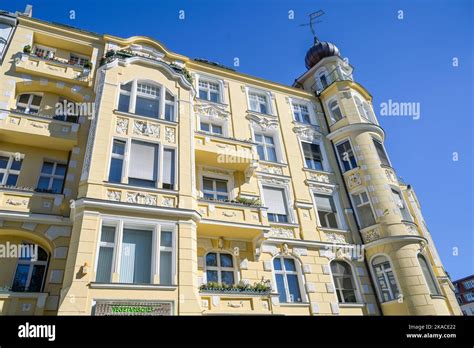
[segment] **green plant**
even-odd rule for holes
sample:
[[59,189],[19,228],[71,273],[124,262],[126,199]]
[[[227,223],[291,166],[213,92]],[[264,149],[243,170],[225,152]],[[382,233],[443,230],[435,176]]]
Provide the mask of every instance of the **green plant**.
[[254,206],[261,205],[261,203],[259,199],[257,198],[247,198],[239,196],[238,196],[235,201],[239,203],[241,203],[247,205],[252,205]]
[[105,55],[106,58],[109,58],[115,55],[116,53],[116,51],[114,50],[108,50]]
[[31,52],[31,46],[29,45],[25,45],[23,49],[23,52],[27,54],[30,54]]
[[83,67],[86,69],[92,69],[92,63],[88,61],[84,63]]

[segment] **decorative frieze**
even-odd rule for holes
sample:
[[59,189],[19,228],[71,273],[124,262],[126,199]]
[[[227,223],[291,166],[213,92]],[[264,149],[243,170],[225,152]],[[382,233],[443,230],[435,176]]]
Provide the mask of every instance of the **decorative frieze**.
[[134,192],[128,192],[127,191],[126,196],[127,203],[141,204],[148,205],[157,205],[157,196],[146,193]]
[[310,172],[310,174],[309,175],[311,180],[314,180],[318,182],[325,183],[331,183],[331,181],[329,175],[324,173],[318,173]]
[[283,175],[283,170],[281,166],[272,165],[266,164],[260,164],[259,167],[260,171],[271,174]]
[[371,242],[380,238],[380,232],[378,228],[374,228],[374,229],[369,230],[362,233],[362,237],[363,237],[365,243],[367,243]]
[[270,237],[279,238],[283,238],[292,239],[294,238],[294,234],[293,230],[285,228],[279,227],[272,227],[268,233],[269,238]]
[[116,201],[120,201],[121,199],[121,191],[115,190],[107,190],[107,197],[109,200]]
[[326,239],[326,240],[330,242],[343,244],[347,244],[345,237],[343,235],[336,233],[325,233]]
[[321,133],[316,129],[312,126],[308,125],[299,125],[295,127],[294,126],[293,131],[297,136],[300,140],[309,141],[309,142],[318,141],[321,139]]
[[205,116],[211,118],[217,119],[226,120],[228,119],[230,114],[225,108],[225,107],[215,104],[209,103],[205,103],[203,104],[195,104],[194,109],[196,113],[200,116]]
[[175,133],[175,129],[171,127],[165,127],[165,140],[169,143],[175,143],[176,139]]
[[253,127],[260,127],[261,131],[272,130],[277,130],[279,124],[277,119],[273,117],[265,117],[265,116],[253,113],[249,113],[246,117],[250,122]]
[[160,136],[160,126],[157,124],[151,123],[147,121],[135,120],[134,122],[133,133],[137,135],[147,136],[150,137],[159,138]]
[[359,173],[358,172],[354,172],[349,176],[347,180],[349,189],[351,189],[358,186],[362,184],[361,178]]

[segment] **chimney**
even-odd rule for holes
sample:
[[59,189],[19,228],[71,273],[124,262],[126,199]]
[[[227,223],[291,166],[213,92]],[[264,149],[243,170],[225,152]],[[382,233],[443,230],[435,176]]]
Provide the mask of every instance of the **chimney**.
[[32,12],[33,6],[28,4],[28,6],[27,4],[25,10],[23,14],[29,17],[32,17]]

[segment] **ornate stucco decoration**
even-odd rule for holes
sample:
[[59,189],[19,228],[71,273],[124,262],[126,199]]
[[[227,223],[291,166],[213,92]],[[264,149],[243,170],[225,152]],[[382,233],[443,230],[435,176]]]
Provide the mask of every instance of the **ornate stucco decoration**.
[[349,188],[352,188],[361,185],[362,183],[360,175],[358,172],[354,172],[356,173],[351,174],[348,179],[348,184]]
[[21,200],[7,199],[6,201],[6,205],[16,206],[20,206],[22,205],[26,206],[28,204],[28,200]]
[[120,201],[121,199],[121,191],[113,190],[107,190],[107,197],[109,200],[116,201]]
[[260,164],[259,168],[260,170],[260,171],[271,174],[283,175],[283,170],[281,166],[272,165],[266,164]]
[[262,131],[270,130],[274,130],[278,129],[278,125],[279,125],[278,121],[275,117],[269,116],[267,117],[265,116],[252,113],[249,113],[246,117],[251,123],[253,127],[260,127]]
[[315,173],[311,172],[310,175],[311,180],[314,180],[318,182],[325,183],[331,183],[331,181],[329,175],[322,173]]
[[293,230],[285,228],[279,227],[272,227],[268,233],[268,237],[283,238],[292,239],[294,238],[294,234]]
[[380,239],[381,236],[378,228],[374,228],[363,233],[362,235],[365,243],[368,243],[378,239]]
[[175,133],[175,129],[171,127],[165,127],[165,140],[170,143],[175,143],[176,139]]
[[290,180],[286,178],[269,176],[259,175],[259,179],[262,184],[270,184],[283,185],[287,184]]
[[155,195],[151,195],[146,193],[132,192],[127,192],[126,196],[127,198],[127,203],[141,204],[148,205],[157,205],[157,198]]
[[314,127],[310,125],[298,125],[293,128],[293,131],[297,136],[300,140],[308,141],[311,142],[316,141],[320,141],[321,139],[322,134]]
[[156,124],[150,123],[146,121],[142,121],[136,120],[134,122],[133,133],[139,135],[148,136],[158,138],[160,137],[160,126]]
[[347,244],[347,243],[344,236],[340,234],[334,233],[325,233],[326,239],[327,241],[337,243],[343,244]]
[[133,53],[140,54],[151,57],[157,59],[162,59],[165,55],[164,53],[157,50],[156,48],[146,45],[135,44],[131,44],[129,48]]
[[116,121],[116,133],[119,134],[127,134],[128,130],[129,120],[126,118],[124,118],[118,117]]
[[201,103],[199,104],[195,104],[194,107],[195,112],[200,116],[204,116],[208,117],[212,119],[217,119],[226,120],[229,118],[230,114],[225,108],[226,107],[218,105],[211,103]]
[[335,188],[335,186],[332,186],[322,185],[318,183],[314,183],[308,182],[308,183],[312,190],[316,193],[328,194],[332,194],[334,192]]
[[161,201],[161,205],[165,207],[174,207],[175,203],[175,199],[172,197],[163,197]]

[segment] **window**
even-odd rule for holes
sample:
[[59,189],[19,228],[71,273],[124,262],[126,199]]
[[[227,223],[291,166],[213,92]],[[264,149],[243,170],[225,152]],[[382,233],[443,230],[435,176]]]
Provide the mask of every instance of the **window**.
[[142,83],[138,83],[137,85],[135,105],[135,114],[155,118],[159,118],[160,102],[160,88],[154,85],[146,84]]
[[12,155],[10,156],[4,156],[0,155],[0,185],[11,186],[16,186],[17,182],[20,172],[22,164],[22,159],[16,157]]
[[260,160],[270,161],[275,162],[277,161],[276,148],[274,137],[269,135],[265,135],[260,133],[255,133],[255,141],[257,144],[257,150]]
[[406,205],[400,192],[392,188],[392,195],[395,203],[399,209],[401,215],[403,220],[408,221],[413,221],[412,217]]
[[213,102],[220,102],[220,87],[218,83],[199,79],[199,98]]
[[330,117],[332,121],[332,123],[335,123],[343,118],[343,116],[338,103],[337,100],[334,99],[328,103],[330,113]]
[[206,278],[207,282],[216,282],[224,284],[231,285],[235,284],[235,271],[233,257],[230,253],[215,252],[211,252],[206,255],[205,259],[206,273]]
[[287,199],[286,200],[284,189],[269,187],[263,187],[263,192],[265,204],[268,208],[267,216],[269,221],[274,222],[281,222],[285,223],[288,222],[288,210],[286,205]]
[[305,159],[305,164],[307,168],[317,170],[324,170],[323,167],[323,161],[320,146],[321,145],[317,144],[302,142],[302,146]]
[[338,229],[339,227],[337,214],[337,210],[334,201],[333,196],[326,195],[314,194],[318,216],[321,227],[326,228],[333,228]]
[[474,293],[470,292],[466,293],[465,292],[464,296],[467,301],[474,301]]
[[430,266],[426,259],[423,255],[419,254],[418,253],[417,257],[424,277],[430,293],[432,295],[441,295],[439,288],[438,288],[436,279],[434,276]]
[[312,124],[310,114],[307,105],[292,103],[294,118],[297,122],[309,124]]
[[382,164],[386,166],[391,166],[384,148],[383,144],[379,141],[375,139],[373,139],[373,142],[379,158]]
[[273,261],[273,265],[277,290],[279,295],[279,299],[281,303],[286,303],[303,302],[303,299],[301,289],[299,267],[295,259],[287,257],[275,257]]
[[371,206],[368,195],[364,190],[364,192],[352,194],[352,199],[354,204],[356,208],[357,217],[359,221],[360,227],[363,228],[376,224],[374,215]]
[[164,189],[174,189],[175,181],[175,150],[166,148],[163,152],[163,175],[162,182],[163,180],[162,187]]
[[165,95],[165,110],[164,119],[168,121],[174,121],[175,119],[175,98],[172,94],[167,91]]
[[[112,274],[116,269],[119,274],[119,282],[131,284],[151,284],[153,281],[153,274],[154,266],[159,260],[159,284],[164,285],[169,285],[173,284],[174,260],[174,238],[172,230],[165,226],[144,226],[140,227],[133,225],[129,226],[125,221],[122,229],[116,221],[112,227],[107,221],[102,227],[99,245],[96,273],[96,281],[108,283],[112,282]],[[117,249],[117,241],[121,241],[121,248],[119,253]]]
[[320,91],[321,91],[326,88],[329,84],[327,75],[327,71],[324,69],[323,69],[317,73],[318,78],[320,83]]
[[120,89],[118,105],[118,110],[124,112],[133,113],[137,115],[158,119],[163,119],[169,121],[175,121],[176,117],[176,99],[172,93],[156,84],[145,82],[135,81],[120,85]]
[[463,285],[465,289],[469,289],[474,288],[474,280],[469,280],[464,282],[463,281]]
[[[37,254],[34,260],[32,257],[34,255],[21,255],[18,262],[12,286],[12,291],[17,292],[41,292],[43,289],[43,285],[48,263],[48,253],[38,245]],[[32,244],[24,244],[24,246],[31,250]]]
[[114,139],[112,149],[111,161],[108,180],[111,182],[120,183],[122,180],[123,166],[125,155],[125,148],[126,144],[125,141],[122,141]]
[[347,262],[341,261],[331,261],[331,268],[336,294],[337,292],[338,301],[341,303],[357,303],[356,289],[353,277],[351,266]]
[[18,99],[17,103],[16,108],[18,111],[30,114],[37,114],[39,111],[42,98],[42,96],[41,95],[31,94],[21,94]]
[[89,60],[89,59],[85,57],[84,57],[71,53],[70,56],[69,63],[75,65],[83,66],[90,61]]
[[[56,106],[55,114],[53,118],[57,120],[59,120],[67,122],[74,122],[74,123],[78,121],[78,116],[75,112],[76,104],[73,102],[65,98],[61,97],[60,97]],[[71,109],[73,109],[73,112],[71,112]]]
[[41,173],[37,186],[37,190],[41,192],[62,193],[66,171],[67,165],[55,162],[44,161],[41,171]]
[[223,133],[223,129],[221,125],[219,125],[207,122],[202,122],[201,120],[200,125],[200,130],[208,133],[222,135]]
[[357,167],[357,163],[350,143],[349,140],[347,140],[343,142],[336,145],[338,156],[344,172],[348,171]]
[[268,103],[267,96],[263,94],[259,94],[254,92],[249,92],[249,96],[250,110],[261,113],[266,114],[270,114],[270,109]]
[[228,182],[227,180],[205,177],[203,177],[203,193],[205,198],[209,199],[222,200],[227,200],[229,197],[228,188],[227,186]]
[[399,290],[389,260],[384,256],[376,256],[372,261],[372,266],[374,273],[376,283],[378,287],[380,297],[382,302],[390,301],[398,298],[399,294]]
[[41,58],[53,59],[55,55],[55,50],[53,49],[42,46],[35,46],[34,51],[34,55]]
[[129,162],[128,179],[128,183],[132,185],[147,187],[157,187],[158,169],[158,145],[156,144],[132,140],[131,145],[131,150]]
[[370,106],[366,101],[362,101],[360,97],[355,95],[354,98],[358,111],[361,117],[370,122],[375,123],[376,123],[375,118],[375,116]]

